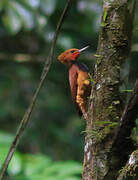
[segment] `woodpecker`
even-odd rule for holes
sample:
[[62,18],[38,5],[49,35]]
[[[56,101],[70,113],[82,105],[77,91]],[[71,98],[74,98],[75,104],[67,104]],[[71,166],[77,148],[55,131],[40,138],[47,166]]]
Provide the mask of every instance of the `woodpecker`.
[[62,63],[69,67],[69,79],[71,92],[73,101],[77,106],[78,111],[79,109],[79,114],[84,116],[85,119],[87,116],[87,112],[88,98],[90,95],[91,88],[91,84],[89,76],[89,72],[90,74],[88,67],[84,64],[77,61],[78,56],[85,50],[90,46],[86,46],[85,48],[79,49],[73,48],[65,51],[61,54],[58,56],[58,60]]

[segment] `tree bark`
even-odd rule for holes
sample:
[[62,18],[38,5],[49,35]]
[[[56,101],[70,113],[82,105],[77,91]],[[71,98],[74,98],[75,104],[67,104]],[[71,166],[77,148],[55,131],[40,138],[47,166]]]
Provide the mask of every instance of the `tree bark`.
[[[124,148],[125,149],[131,148],[132,151],[132,146],[130,146],[131,140],[130,138],[132,130],[136,125],[136,121],[135,121],[138,116],[138,78],[135,83],[133,91],[126,107],[124,111],[120,120],[120,126],[114,140],[113,149],[112,148],[113,152],[115,148],[115,151],[120,154],[120,152],[122,152]],[[116,148],[117,146],[118,148],[117,150]]]
[[133,178],[133,180],[134,180],[138,179],[138,176],[135,174],[138,170],[138,150],[137,150],[133,152],[132,152],[127,163],[126,163],[125,167],[123,167],[120,171],[120,173],[117,179],[118,180],[128,179],[128,180]]
[[116,179],[118,171],[120,167],[124,163],[120,162],[120,156],[112,157],[112,146],[119,128],[120,118],[123,111],[124,105],[122,95],[120,92],[121,79],[120,74],[120,70],[122,65],[126,60],[129,54],[130,49],[133,23],[134,7],[135,7],[134,2],[127,0],[104,0],[103,3],[103,11],[101,24],[101,28],[98,45],[97,52],[97,62],[95,66],[94,77],[91,95],[90,99],[90,104],[88,113],[88,117],[86,121],[86,133],[84,153],[84,166],[82,178],[84,180],[89,180]]

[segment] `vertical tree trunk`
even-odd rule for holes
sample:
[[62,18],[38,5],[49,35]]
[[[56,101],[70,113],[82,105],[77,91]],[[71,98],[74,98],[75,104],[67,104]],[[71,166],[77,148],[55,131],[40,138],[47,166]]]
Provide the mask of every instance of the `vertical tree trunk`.
[[102,17],[101,28],[98,45],[97,54],[97,62],[95,66],[94,78],[94,82],[91,95],[91,100],[89,109],[87,122],[85,143],[84,154],[84,166],[82,180],[98,180],[115,178],[120,167],[120,157],[113,158],[111,151],[112,145],[114,141],[114,137],[117,132],[119,123],[123,108],[122,96],[119,89],[121,84],[120,73],[121,65],[125,62],[130,50],[132,29],[134,8],[134,1],[129,2],[129,0],[103,0],[103,13]]

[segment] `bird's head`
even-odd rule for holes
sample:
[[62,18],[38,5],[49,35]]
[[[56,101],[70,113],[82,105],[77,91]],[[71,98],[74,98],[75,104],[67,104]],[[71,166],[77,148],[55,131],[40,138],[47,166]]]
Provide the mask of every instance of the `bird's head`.
[[87,46],[81,49],[77,49],[73,48],[65,51],[61,54],[58,56],[58,60],[62,63],[69,66],[71,65],[72,61],[75,61],[81,52],[82,52],[88,48],[90,46]]

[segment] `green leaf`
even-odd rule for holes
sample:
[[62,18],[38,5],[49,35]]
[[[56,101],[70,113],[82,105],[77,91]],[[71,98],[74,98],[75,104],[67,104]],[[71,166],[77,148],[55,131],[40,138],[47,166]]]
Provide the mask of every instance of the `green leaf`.
[[106,8],[104,11],[103,18],[104,23],[105,22],[107,17],[108,10]]
[[101,55],[99,54],[94,54],[95,57],[101,57]]
[[104,27],[109,23],[101,22],[100,26],[103,27]]
[[134,90],[129,90],[125,89],[127,90],[121,90],[121,92],[132,92]]

